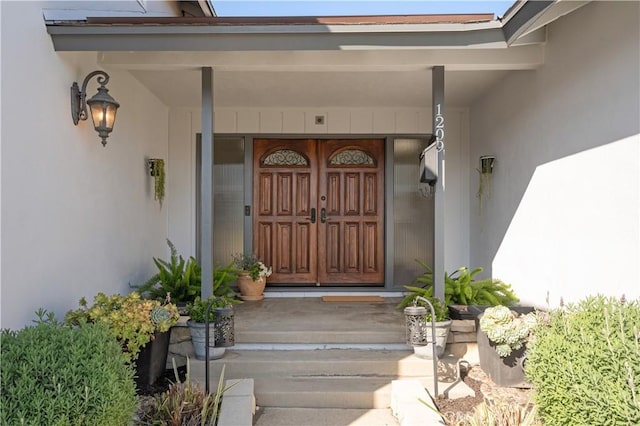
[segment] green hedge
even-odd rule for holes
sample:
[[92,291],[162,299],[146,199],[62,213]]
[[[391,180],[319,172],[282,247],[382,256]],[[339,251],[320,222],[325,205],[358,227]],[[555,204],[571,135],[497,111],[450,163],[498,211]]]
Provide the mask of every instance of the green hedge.
[[102,325],[89,324],[80,328],[70,328],[51,321],[17,331],[3,330],[1,334],[1,372],[0,421],[2,425],[90,425],[121,426],[131,423],[137,402],[134,380],[134,373],[118,343]]
[[549,315],[548,323],[538,326],[534,333],[535,339],[529,342],[526,369],[527,376],[534,385],[534,396],[538,411],[545,425],[640,425],[640,300],[630,302],[597,296],[588,298],[575,305],[553,311]]

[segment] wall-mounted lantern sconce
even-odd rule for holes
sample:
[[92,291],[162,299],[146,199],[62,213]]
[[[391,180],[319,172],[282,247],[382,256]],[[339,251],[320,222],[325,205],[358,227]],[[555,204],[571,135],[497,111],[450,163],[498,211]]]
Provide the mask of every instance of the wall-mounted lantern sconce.
[[481,156],[480,159],[480,173],[483,174],[492,174],[495,161],[495,157],[493,156]]
[[[77,125],[80,120],[86,120],[88,116],[86,107],[89,106],[95,130],[97,131],[102,141],[103,146],[106,146],[106,140],[113,128],[117,110],[120,105],[115,99],[108,94],[108,90],[105,86],[109,80],[109,76],[105,71],[96,70],[87,75],[84,80],[80,90],[76,81],[71,87],[71,112],[74,125]],[[100,86],[97,93],[90,99],[86,101],[86,87],[90,79],[97,75],[97,81]]]

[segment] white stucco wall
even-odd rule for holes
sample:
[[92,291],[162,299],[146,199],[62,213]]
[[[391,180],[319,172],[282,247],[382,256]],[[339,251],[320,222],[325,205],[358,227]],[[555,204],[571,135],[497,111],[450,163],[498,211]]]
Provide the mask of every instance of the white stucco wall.
[[523,302],[546,307],[547,294],[551,306],[557,306],[561,300],[576,301],[590,294],[601,293],[632,298],[640,296],[640,111],[640,4],[636,2],[594,2],[549,25],[544,65],[535,71],[512,73],[472,106],[470,113],[470,169],[477,168],[480,155],[496,155],[496,167],[489,187],[491,196],[483,201],[482,212],[474,195],[478,187],[478,173],[471,174],[471,264],[488,267],[493,276],[511,283]]
[[[215,128],[217,133],[265,135],[307,134],[322,138],[322,134],[361,135],[423,134],[431,132],[431,109],[383,108],[328,108],[271,108],[218,108],[215,113]],[[195,135],[201,131],[201,113],[199,109],[172,108],[169,117],[169,155],[171,171],[167,178],[168,189],[172,194],[168,202],[169,210],[169,237],[182,254],[195,254]],[[445,245],[445,270],[452,271],[469,263],[469,221],[469,202],[467,196],[469,183],[468,156],[468,110],[452,107],[446,111],[447,173],[446,181],[447,189],[445,226],[447,235]],[[325,115],[325,125],[315,125],[315,115]],[[419,165],[416,157],[416,179]]]
[[[31,323],[36,309],[42,307],[61,315],[75,306],[82,295],[90,299],[98,292],[129,293],[128,284],[140,284],[153,272],[152,256],[166,255],[167,207],[160,208],[153,198],[152,181],[146,172],[146,157],[168,158],[168,109],[127,72],[105,69],[112,76],[108,86],[111,95],[121,104],[114,129],[104,149],[89,119],[74,127],[70,112],[69,87],[74,80],[80,82],[90,72],[98,68],[95,53],[61,54],[54,52],[42,18],[42,9],[52,3],[20,2],[1,2],[1,100],[2,104],[1,133],[2,256],[1,263],[1,327],[16,328]],[[89,97],[97,91],[95,79],[89,85]]]

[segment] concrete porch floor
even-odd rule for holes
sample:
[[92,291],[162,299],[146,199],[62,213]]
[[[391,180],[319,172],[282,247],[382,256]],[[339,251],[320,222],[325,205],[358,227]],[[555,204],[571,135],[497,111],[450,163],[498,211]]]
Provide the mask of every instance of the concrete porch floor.
[[236,315],[235,320],[236,350],[244,344],[267,343],[275,344],[316,345],[328,344],[365,345],[405,345],[404,315],[396,306],[401,298],[384,298],[382,303],[362,302],[324,302],[321,297],[294,298],[266,298],[260,301],[246,302],[235,306]]

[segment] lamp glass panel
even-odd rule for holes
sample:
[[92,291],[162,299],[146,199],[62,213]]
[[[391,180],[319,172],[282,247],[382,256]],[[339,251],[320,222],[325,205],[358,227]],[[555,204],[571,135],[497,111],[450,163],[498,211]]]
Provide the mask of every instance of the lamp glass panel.
[[116,116],[117,108],[115,105],[111,104],[107,104],[106,113],[106,127],[110,129],[113,129],[115,121]]
[[98,103],[92,103],[88,105],[90,109],[93,122],[96,129],[101,129],[109,131],[113,129],[117,109],[115,105],[105,102]]
[[106,127],[104,122],[105,112],[105,107],[104,103],[93,103],[88,105],[89,106],[94,126],[97,129]]

